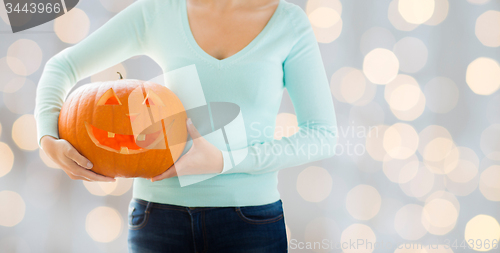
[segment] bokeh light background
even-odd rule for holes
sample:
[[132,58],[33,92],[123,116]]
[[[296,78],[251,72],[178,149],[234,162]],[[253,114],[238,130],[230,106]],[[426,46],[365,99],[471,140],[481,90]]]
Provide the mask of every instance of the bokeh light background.
[[[316,242],[326,239],[332,241],[346,241],[359,239],[396,244],[435,245],[457,241],[460,247],[468,239],[500,239],[500,77],[500,0],[292,0],[307,12],[319,43],[335,104],[339,129],[339,143],[336,156],[325,160],[282,170],[279,174],[279,187],[284,205],[289,240]],[[127,207],[131,197],[131,179],[120,179],[115,183],[90,183],[71,180],[38,149],[33,115],[36,86],[46,61],[63,49],[80,41],[134,1],[132,0],[84,0],[67,14],[55,20],[24,32],[11,34],[3,3],[0,9],[0,186],[0,252],[126,252],[127,220]],[[161,74],[159,66],[147,56],[137,56],[81,81],[77,84],[116,79],[116,71],[120,71],[124,77],[147,80]],[[297,129],[297,122],[291,101],[285,93],[277,120],[275,138],[292,135]],[[441,247],[431,250],[345,249],[344,252],[396,252],[435,253],[474,252],[470,249]],[[343,252],[339,249],[295,250],[291,252]]]

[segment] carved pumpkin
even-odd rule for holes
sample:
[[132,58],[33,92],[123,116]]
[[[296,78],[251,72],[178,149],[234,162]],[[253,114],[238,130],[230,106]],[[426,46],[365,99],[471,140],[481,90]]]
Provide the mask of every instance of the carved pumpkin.
[[97,173],[112,177],[136,177],[151,178],[164,172],[178,159],[184,148],[187,137],[186,120],[186,113],[181,102],[172,91],[165,87],[156,83],[130,79],[121,79],[116,81],[100,82],[83,85],[70,94],[62,107],[59,118],[59,137],[68,141],[84,156],[94,164],[92,170]]

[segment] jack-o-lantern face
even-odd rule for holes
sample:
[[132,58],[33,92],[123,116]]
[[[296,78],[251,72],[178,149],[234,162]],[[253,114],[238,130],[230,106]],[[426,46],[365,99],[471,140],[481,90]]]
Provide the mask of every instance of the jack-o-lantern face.
[[67,140],[83,155],[93,162],[95,172],[108,176],[119,177],[139,177],[150,178],[160,174],[171,166],[178,159],[184,148],[187,137],[187,131],[185,125],[186,115],[182,104],[175,94],[165,87],[155,83],[136,80],[117,80],[119,81],[87,84],[74,91],[67,99],[61,111],[59,121],[59,129],[60,137]]

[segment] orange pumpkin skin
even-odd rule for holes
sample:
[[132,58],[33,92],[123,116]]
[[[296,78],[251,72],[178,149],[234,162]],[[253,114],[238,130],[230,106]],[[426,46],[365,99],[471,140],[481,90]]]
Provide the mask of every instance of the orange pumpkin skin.
[[94,165],[92,169],[96,173],[111,177],[134,177],[151,178],[164,172],[178,159],[184,149],[187,136],[186,121],[187,117],[183,105],[174,93],[164,86],[155,83],[129,79],[121,79],[116,81],[92,83],[81,86],[69,95],[60,112],[58,125],[60,138],[68,141],[84,156],[90,160]]

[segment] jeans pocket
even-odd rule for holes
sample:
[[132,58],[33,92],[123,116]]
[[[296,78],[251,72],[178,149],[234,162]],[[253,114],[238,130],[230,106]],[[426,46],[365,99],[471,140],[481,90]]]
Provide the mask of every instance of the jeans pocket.
[[128,216],[128,226],[130,230],[137,230],[142,228],[145,227],[148,221],[149,217],[150,210],[153,203],[139,199],[132,199],[129,205]]
[[256,206],[244,206],[235,208],[238,215],[242,220],[248,223],[255,224],[265,224],[275,222],[281,220],[284,216],[281,199],[275,202],[268,204]]

